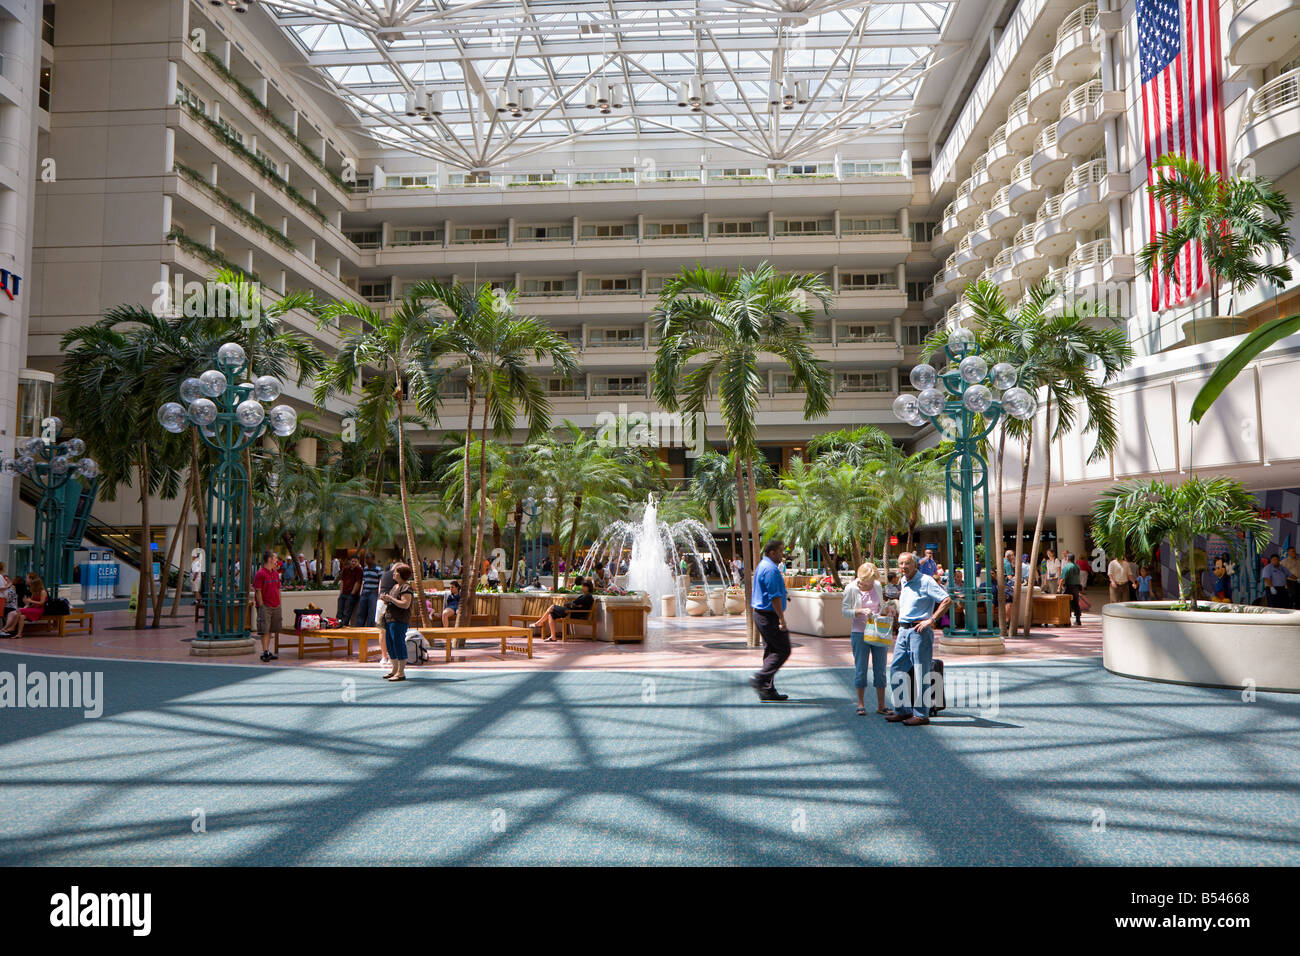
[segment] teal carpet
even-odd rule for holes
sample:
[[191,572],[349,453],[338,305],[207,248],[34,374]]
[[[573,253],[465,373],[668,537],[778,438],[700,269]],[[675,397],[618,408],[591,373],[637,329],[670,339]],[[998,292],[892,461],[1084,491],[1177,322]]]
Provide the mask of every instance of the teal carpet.
[[1096,660],[995,665],[1000,707],[994,716],[955,707],[927,728],[907,728],[853,715],[849,672],[841,669],[787,670],[780,683],[792,702],[761,705],[737,670],[648,673],[581,671],[469,672],[425,667],[404,684],[388,685],[378,672],[77,661],[2,654],[0,670],[94,668],[104,672],[105,708],[100,719],[85,719],[79,710],[0,709],[0,864],[977,864],[1299,864],[1300,856],[1300,696],[1267,694],[1245,704],[1238,693],[1134,681],[1109,675]]

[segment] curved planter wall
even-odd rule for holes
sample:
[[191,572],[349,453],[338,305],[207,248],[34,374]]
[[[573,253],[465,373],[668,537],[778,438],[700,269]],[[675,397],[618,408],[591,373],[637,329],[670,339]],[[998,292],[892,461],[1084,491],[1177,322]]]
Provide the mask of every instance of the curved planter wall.
[[1167,602],[1137,602],[1106,605],[1103,609],[1103,663],[1107,670],[1122,676],[1176,683],[1242,689],[1249,680],[1257,690],[1300,692],[1300,612],[1278,609],[1252,613],[1190,612],[1167,610]]

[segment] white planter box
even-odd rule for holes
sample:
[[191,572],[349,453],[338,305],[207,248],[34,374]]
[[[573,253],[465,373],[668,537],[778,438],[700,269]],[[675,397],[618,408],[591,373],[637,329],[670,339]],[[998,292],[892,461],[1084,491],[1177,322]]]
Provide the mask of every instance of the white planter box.
[[788,629],[793,633],[824,637],[849,637],[851,632],[851,621],[843,616],[841,611],[843,592],[818,592],[792,589],[789,593],[785,615]]
[[1103,607],[1103,665],[1113,673],[1136,678],[1239,689],[1248,686],[1261,690],[1300,692],[1300,612],[1269,608],[1260,613],[1192,612],[1167,610],[1168,602],[1109,603]]

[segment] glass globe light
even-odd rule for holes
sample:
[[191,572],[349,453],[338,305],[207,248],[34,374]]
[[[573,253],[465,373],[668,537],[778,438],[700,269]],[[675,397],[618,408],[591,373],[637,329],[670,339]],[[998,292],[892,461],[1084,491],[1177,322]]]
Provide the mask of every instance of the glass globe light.
[[19,443],[17,449],[22,455],[33,456],[42,452],[44,448],[44,443],[42,439],[38,437],[33,437]]
[[63,431],[64,424],[60,418],[51,416],[42,421],[42,428],[45,433],[53,435],[57,441],[58,435]]
[[200,398],[191,403],[188,412],[190,420],[201,427],[209,427],[215,422],[217,415],[217,407],[210,399]]
[[85,452],[85,442],[78,438],[74,438],[65,443],[66,453],[69,457],[78,458],[82,456]]
[[973,332],[969,329],[963,326],[958,326],[949,334],[948,341],[949,346],[954,349],[968,348],[974,345],[975,339]]
[[160,425],[167,431],[174,434],[182,432],[187,424],[186,411],[183,406],[175,402],[169,402],[161,406],[158,411],[157,416]]
[[917,396],[910,394],[900,394],[893,402],[892,407],[893,413],[899,420],[907,422],[917,414]]
[[285,437],[293,433],[296,428],[297,420],[297,412],[289,405],[277,405],[270,410],[268,417],[271,429],[277,436]]
[[988,363],[979,355],[969,355],[962,359],[959,365],[959,373],[962,380],[970,384],[982,383],[988,373]]
[[919,410],[910,417],[904,420],[906,424],[916,427],[923,426],[927,421],[920,415]]
[[69,470],[70,466],[69,459],[63,455],[57,455],[51,460],[50,467],[51,472],[56,475],[65,475]]
[[22,473],[20,462],[17,458],[5,458],[0,466],[0,470],[9,475],[18,475]]
[[262,423],[266,414],[265,410],[259,401],[250,398],[245,400],[238,405],[235,412],[237,421],[242,427],[251,431],[257,429]]
[[100,471],[100,467],[93,459],[87,458],[83,458],[78,463],[77,470],[81,477],[88,479],[93,479],[99,475]]
[[990,390],[982,384],[976,384],[967,389],[963,396],[963,403],[968,410],[977,414],[981,414],[988,410],[992,403],[993,398]]
[[224,368],[233,370],[242,367],[246,362],[246,352],[237,342],[227,342],[220,347],[217,353],[217,364]]
[[27,474],[34,474],[36,467],[36,461],[31,455],[24,455],[18,459],[18,465],[22,473]]
[[199,378],[189,377],[182,381],[178,390],[182,402],[187,405],[191,403],[196,399],[204,395],[203,384]]
[[1032,394],[1022,387],[1013,387],[1002,393],[1001,404],[1004,410],[1015,419],[1025,420],[1032,418],[1036,411],[1036,400]]
[[214,369],[203,372],[199,377],[203,394],[209,398],[217,398],[223,395],[227,387],[227,377],[220,371]]
[[999,362],[992,367],[991,374],[992,385],[1001,390],[1005,390],[1015,386],[1018,378],[1018,372],[1015,366],[1006,362]]
[[279,398],[283,389],[278,379],[270,375],[264,375],[254,379],[252,396],[260,402],[272,402]]
[[943,393],[935,388],[929,388],[922,391],[917,397],[917,405],[920,413],[928,417],[935,417],[944,411],[946,399]]
[[934,387],[937,380],[937,373],[933,366],[926,364],[920,364],[913,367],[909,375],[909,379],[913,387],[919,391]]

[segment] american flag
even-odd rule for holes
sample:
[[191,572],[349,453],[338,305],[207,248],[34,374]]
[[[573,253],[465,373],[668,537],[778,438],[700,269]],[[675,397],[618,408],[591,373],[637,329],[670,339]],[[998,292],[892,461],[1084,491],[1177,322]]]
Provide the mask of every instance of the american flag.
[[[1220,64],[1219,0],[1137,0],[1138,39],[1146,157],[1149,165],[1167,153],[1186,155],[1208,169],[1223,173],[1226,166]],[[1205,285],[1207,277],[1198,245],[1184,250],[1171,274],[1157,267],[1151,275],[1151,308],[1157,312],[1185,301]],[[1176,219],[1148,195],[1149,239],[1176,225]],[[1148,183],[1154,182],[1158,172],[1153,169],[1148,172]]]

